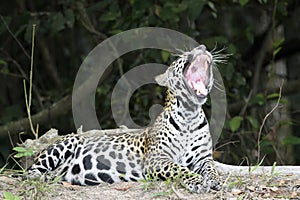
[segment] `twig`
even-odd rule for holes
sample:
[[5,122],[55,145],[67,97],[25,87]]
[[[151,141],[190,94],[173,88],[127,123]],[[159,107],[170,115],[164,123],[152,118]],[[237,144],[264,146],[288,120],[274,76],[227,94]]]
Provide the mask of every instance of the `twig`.
[[76,7],[79,13],[80,17],[79,19],[82,24],[87,31],[96,35],[101,39],[103,40],[107,39],[107,36],[104,34],[96,30],[94,26],[93,26],[91,21],[86,11],[82,2],[77,1],[76,3]]
[[220,197],[220,199],[223,199],[224,188],[226,191],[228,189],[227,185],[226,185],[228,181],[232,175],[232,174],[230,171],[229,174],[222,185]]
[[[25,170],[21,165],[20,162],[15,159],[13,155],[16,153],[10,153],[12,154],[8,155],[6,163],[7,162],[8,163],[9,158],[13,160],[16,165],[13,165],[16,166],[17,165],[22,171],[26,171]],[[14,169],[16,168],[11,168]]]
[[0,74],[4,74],[3,75],[15,78],[23,78],[23,76],[18,74],[8,72],[4,72],[0,71]]
[[34,53],[34,45],[35,39],[34,41],[35,37],[35,32],[36,24],[33,24],[32,27],[33,28],[32,31],[32,43],[31,54],[30,65],[30,69],[29,84],[30,82],[29,89],[29,107],[31,106],[32,96],[32,87],[33,71]]
[[[36,139],[38,138],[38,134],[37,129],[35,132],[33,125],[31,117],[31,113],[30,109],[32,100],[32,87],[33,69],[33,65],[34,47],[34,42],[35,30],[36,26],[34,23],[32,27],[33,28],[32,33],[32,42],[31,57],[30,68],[29,85],[29,96],[28,98],[26,87],[26,83],[24,79],[23,82],[24,88],[25,100],[27,113],[30,126],[30,128],[32,132]],[[38,125],[37,128],[38,130]]]
[[[14,75],[12,76],[19,78],[19,77],[21,78],[25,78],[28,82],[29,80],[29,79],[25,72],[24,71],[19,63],[10,55],[6,52],[4,50],[0,49],[1,52],[6,55],[7,58],[6,59],[11,62],[16,66],[19,71],[21,75],[21,76]],[[44,109],[44,105],[43,105],[40,93],[38,87],[33,83],[32,82],[33,92],[35,93],[36,97],[37,100],[41,109]],[[5,73],[7,74],[5,75],[11,75],[9,74]]]
[[239,142],[239,140],[235,140],[237,141],[230,141],[223,144],[215,148],[215,151],[223,147],[224,146],[231,144],[234,144]]
[[30,56],[29,55],[21,43],[12,32],[6,23],[2,15],[0,15],[1,19],[7,30],[10,34],[20,47],[23,51],[27,58],[30,59]]
[[262,132],[262,130],[267,119],[274,111],[278,108],[282,94],[282,90],[284,81],[283,79],[282,82],[280,86],[279,96],[275,105],[271,110],[269,113],[267,113],[263,120],[263,121],[258,134],[258,138],[257,140],[258,146],[257,150],[258,156],[257,163],[259,163],[260,157],[260,139]]
[[183,197],[181,197],[181,196],[175,189],[173,184],[172,186],[171,184],[171,188],[173,192],[174,192],[178,199],[187,199]]
[[248,96],[245,101],[245,103],[239,114],[239,116],[243,116],[245,113],[248,106],[253,93],[253,90],[251,90],[248,95]]
[[14,146],[14,145],[10,132],[8,132],[9,139],[12,146],[13,148]]

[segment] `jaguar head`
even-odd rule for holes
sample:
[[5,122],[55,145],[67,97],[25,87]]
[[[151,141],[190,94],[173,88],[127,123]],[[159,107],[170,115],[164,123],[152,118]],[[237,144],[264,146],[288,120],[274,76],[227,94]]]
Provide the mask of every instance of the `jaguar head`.
[[192,102],[197,103],[204,104],[206,101],[213,84],[213,75],[212,71],[213,63],[213,58],[211,53],[207,51],[205,45],[201,45],[188,52],[183,53],[177,60],[173,62],[166,72],[156,77],[157,84],[168,87],[174,95],[179,96],[185,96],[189,98]]

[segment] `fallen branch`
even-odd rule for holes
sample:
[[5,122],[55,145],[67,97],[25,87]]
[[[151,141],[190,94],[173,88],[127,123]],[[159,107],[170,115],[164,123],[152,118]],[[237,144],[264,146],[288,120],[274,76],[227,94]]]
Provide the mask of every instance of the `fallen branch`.
[[[54,119],[68,112],[71,108],[71,101],[72,97],[73,96],[69,95],[57,102],[51,105],[49,108],[45,109],[38,113],[31,116],[32,123],[35,124],[42,124],[48,121],[52,118]],[[0,137],[6,137],[8,133],[9,132],[12,136],[18,134],[23,131],[30,129],[30,126],[28,118],[24,118],[17,121],[10,122],[4,126],[0,126]]]
[[274,173],[276,173],[288,175],[293,175],[291,174],[297,175],[295,174],[300,175],[300,166],[252,166],[241,166],[224,164],[216,161],[214,161],[214,163],[218,171],[222,174],[229,174],[238,176],[243,175],[251,174],[264,175],[270,175]]

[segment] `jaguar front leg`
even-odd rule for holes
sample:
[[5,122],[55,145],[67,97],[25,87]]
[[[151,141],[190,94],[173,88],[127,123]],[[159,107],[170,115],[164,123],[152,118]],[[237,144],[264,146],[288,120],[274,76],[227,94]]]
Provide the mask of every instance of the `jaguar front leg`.
[[194,173],[187,168],[176,163],[171,161],[170,159],[166,158],[159,157],[159,159],[155,158],[150,159],[146,160],[145,165],[144,173],[147,180],[165,180],[169,179],[174,180],[180,180],[180,183],[186,188],[192,192],[197,193],[202,193],[209,192],[210,188],[210,184],[206,180],[201,174]]
[[203,177],[206,181],[211,189],[217,190],[221,190],[222,186],[222,182],[223,182],[219,175],[219,174],[214,165],[214,162],[212,158],[208,158],[204,160],[203,159],[200,163],[199,161],[199,165],[197,165],[191,170],[195,173],[202,175]]

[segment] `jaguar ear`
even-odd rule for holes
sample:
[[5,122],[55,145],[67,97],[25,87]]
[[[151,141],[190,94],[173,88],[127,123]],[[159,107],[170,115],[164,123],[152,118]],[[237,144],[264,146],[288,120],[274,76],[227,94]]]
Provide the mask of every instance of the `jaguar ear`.
[[169,70],[165,70],[167,71],[162,74],[158,75],[155,77],[155,81],[161,86],[163,86],[167,87],[168,85],[168,74]]

